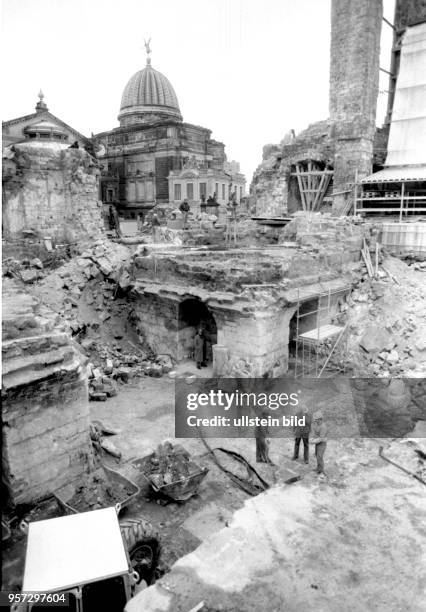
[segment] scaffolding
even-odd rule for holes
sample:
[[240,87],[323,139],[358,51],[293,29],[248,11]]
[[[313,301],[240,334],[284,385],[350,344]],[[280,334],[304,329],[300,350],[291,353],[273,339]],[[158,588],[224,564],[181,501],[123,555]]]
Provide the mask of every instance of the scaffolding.
[[[295,378],[308,377],[321,377],[330,371],[331,366],[340,373],[345,372],[347,360],[348,324],[337,325],[326,322],[331,320],[332,307],[339,298],[349,294],[352,288],[348,285],[332,291],[331,289],[325,292],[301,299],[299,291],[298,294],[297,309],[295,313],[296,319],[296,330],[295,341],[296,345],[295,364]],[[308,312],[301,311],[303,305],[313,300],[318,300],[318,306]],[[315,317],[316,325],[310,329],[306,330],[306,317]]]

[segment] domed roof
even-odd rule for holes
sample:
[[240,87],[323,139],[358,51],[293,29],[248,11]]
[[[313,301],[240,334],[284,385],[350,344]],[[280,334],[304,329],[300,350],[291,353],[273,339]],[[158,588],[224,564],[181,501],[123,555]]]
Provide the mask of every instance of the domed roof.
[[150,63],[150,58],[148,58],[146,67],[132,76],[125,87],[122,97],[119,118],[120,119],[129,115],[139,115],[147,113],[164,113],[180,120],[182,119],[176,94],[169,80],[161,73],[153,68]]

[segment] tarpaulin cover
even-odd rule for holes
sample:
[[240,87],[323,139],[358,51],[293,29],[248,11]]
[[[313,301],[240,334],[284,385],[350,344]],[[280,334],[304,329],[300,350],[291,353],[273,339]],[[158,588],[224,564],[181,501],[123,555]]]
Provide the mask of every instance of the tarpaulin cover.
[[391,122],[386,167],[426,164],[426,22],[406,29],[402,42],[400,68],[398,77]]

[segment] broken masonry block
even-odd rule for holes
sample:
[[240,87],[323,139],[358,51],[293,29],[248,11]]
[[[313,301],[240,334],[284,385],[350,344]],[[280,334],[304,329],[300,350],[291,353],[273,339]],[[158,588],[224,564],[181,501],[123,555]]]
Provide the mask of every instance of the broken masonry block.
[[89,393],[89,400],[92,401],[106,401],[107,397],[107,394],[103,392],[92,392],[94,393]]

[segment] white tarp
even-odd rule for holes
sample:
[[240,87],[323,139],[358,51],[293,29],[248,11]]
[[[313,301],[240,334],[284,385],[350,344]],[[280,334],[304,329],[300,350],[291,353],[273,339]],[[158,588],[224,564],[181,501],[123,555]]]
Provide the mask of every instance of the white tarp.
[[426,22],[406,29],[402,43],[400,66],[394,102],[390,131],[387,160],[385,166],[400,166],[426,163]]

